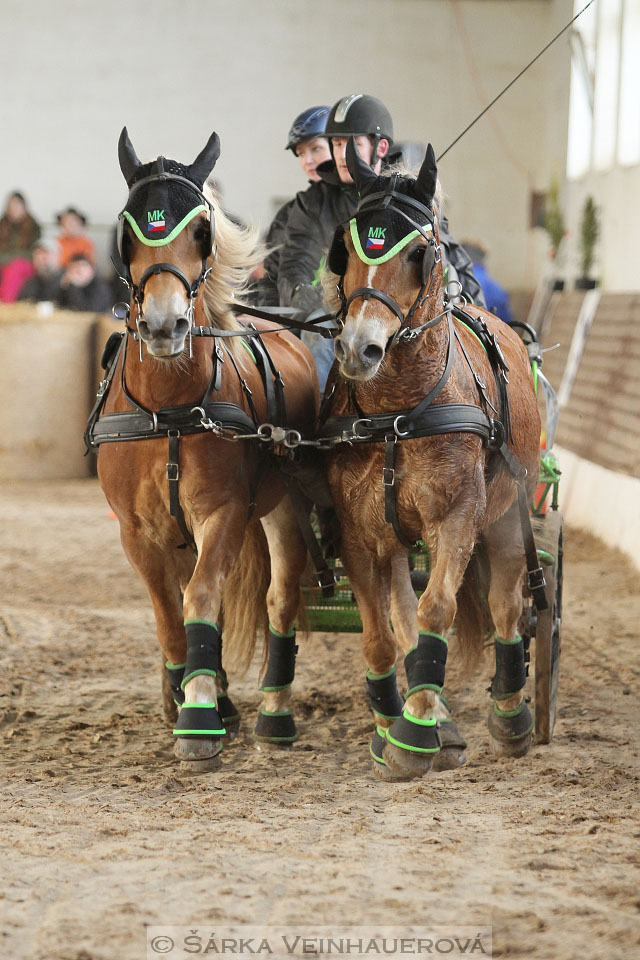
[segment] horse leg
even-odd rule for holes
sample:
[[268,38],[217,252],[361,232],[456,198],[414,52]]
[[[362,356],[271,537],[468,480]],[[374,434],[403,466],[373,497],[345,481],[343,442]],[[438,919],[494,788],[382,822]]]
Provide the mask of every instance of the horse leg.
[[[418,642],[405,656],[405,666],[409,686],[402,716],[388,729],[383,754],[394,773],[420,777],[430,770],[441,747],[440,724],[438,717],[439,699],[444,682],[448,643],[446,635],[454,620],[456,611],[456,596],[473,549],[478,503],[474,497],[468,496],[461,505],[430,532],[429,542],[432,564],[428,584],[417,605]],[[423,517],[423,527],[428,526]]]
[[521,757],[527,753],[531,744],[534,720],[524,697],[526,670],[523,639],[517,634],[517,626],[522,610],[522,581],[525,564],[518,506],[517,502],[485,532],[491,575],[488,599],[491,614],[496,628],[495,643],[496,671],[491,684],[491,697],[493,701],[488,723],[494,753],[499,756]]
[[269,619],[269,636],[267,664],[260,686],[263,698],[253,735],[259,741],[289,748],[298,736],[290,706],[292,685],[295,674],[295,661],[297,650],[294,622],[300,603],[299,582],[305,567],[307,553],[290,500],[286,496],[261,522],[268,543],[271,565],[271,579],[267,595],[267,607]]
[[[405,656],[415,644],[415,638],[418,631],[417,624],[418,599],[414,589],[405,555],[399,554],[392,561],[391,606],[391,616],[394,633]],[[450,708],[442,695],[438,695],[434,710],[434,715],[440,724],[441,749],[435,757],[432,769],[437,772],[444,770],[457,768],[466,762],[466,742],[451,717]]]
[[[397,688],[396,666],[397,652],[397,641],[389,625],[389,613],[392,584],[392,568],[394,561],[389,560],[383,561],[373,554],[364,552],[356,537],[348,535],[346,526],[343,534],[342,559],[358,604],[363,626],[361,638],[362,651],[367,665],[366,680],[370,705],[373,711],[376,726],[370,748],[374,774],[377,778],[389,781],[408,779],[401,774],[397,776],[388,766],[382,754],[387,729],[402,713],[403,702]],[[407,608],[397,620],[401,630],[410,618],[411,601],[408,595],[401,596],[399,591],[395,600],[401,605],[407,604]]]
[[243,505],[229,502],[211,514],[200,524],[194,524],[194,536],[198,552],[198,558],[192,575],[184,590],[183,611],[186,640],[186,656],[180,687],[184,694],[184,700],[174,731],[176,737],[175,754],[183,762],[182,767],[193,772],[205,772],[220,765],[218,757],[222,750],[222,738],[226,732],[218,707],[218,692],[224,685],[220,672],[221,633],[218,624],[225,581],[241,550],[246,524],[246,513]]

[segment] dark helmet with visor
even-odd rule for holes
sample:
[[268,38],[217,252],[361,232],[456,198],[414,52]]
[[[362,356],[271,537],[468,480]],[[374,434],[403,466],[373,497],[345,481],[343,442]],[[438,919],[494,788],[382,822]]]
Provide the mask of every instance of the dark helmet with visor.
[[295,149],[297,145],[307,140],[320,136],[325,136],[325,128],[330,109],[328,106],[316,106],[303,111],[294,121],[289,131],[285,149],[291,149],[295,154]]
[[373,137],[377,140],[383,138],[393,143],[393,124],[391,116],[387,108],[378,98],[363,94],[353,94],[339,100],[332,108],[326,125],[325,135],[330,138],[335,137],[368,135]]

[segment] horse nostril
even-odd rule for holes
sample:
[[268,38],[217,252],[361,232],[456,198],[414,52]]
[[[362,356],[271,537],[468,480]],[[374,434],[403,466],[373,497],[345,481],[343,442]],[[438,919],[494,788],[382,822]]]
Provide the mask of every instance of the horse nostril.
[[334,351],[336,359],[341,362],[346,358],[346,352],[342,343],[338,337],[334,342]]
[[175,326],[175,333],[179,335],[184,335],[188,332],[189,328],[189,321],[185,317],[181,317],[176,319]]
[[148,325],[145,320],[139,320],[137,325],[139,334],[144,338],[149,336],[149,332]]
[[363,361],[368,365],[373,365],[380,362],[384,354],[384,352],[381,346],[371,342],[365,349],[362,354]]

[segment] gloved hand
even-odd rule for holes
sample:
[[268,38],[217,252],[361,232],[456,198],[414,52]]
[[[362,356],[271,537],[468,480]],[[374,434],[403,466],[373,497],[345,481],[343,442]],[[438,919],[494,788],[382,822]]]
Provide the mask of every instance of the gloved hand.
[[322,289],[309,284],[299,284],[295,289],[291,301],[291,306],[301,311],[305,317],[317,309],[322,308],[323,304]]

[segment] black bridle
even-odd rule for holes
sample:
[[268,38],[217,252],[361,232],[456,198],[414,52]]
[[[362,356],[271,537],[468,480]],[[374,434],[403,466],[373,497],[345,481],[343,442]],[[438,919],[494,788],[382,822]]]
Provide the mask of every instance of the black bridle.
[[[400,327],[388,341],[386,349],[402,339],[413,340],[424,330],[434,326],[450,312],[450,307],[420,326],[413,329],[410,325],[415,313],[424,306],[430,292],[434,269],[441,260],[441,249],[435,238],[435,218],[433,212],[425,205],[413,198],[394,189],[395,176],[388,190],[373,193],[360,201],[354,219],[362,212],[383,211],[391,209],[405,219],[427,242],[424,255],[420,290],[406,315],[395,299],[376,287],[358,287],[347,298],[344,293],[344,271],[337,286],[342,305],[337,319],[344,325],[350,305],[357,299],[369,300],[376,299],[388,308],[400,320]],[[403,209],[400,204],[406,205],[418,211],[431,226],[430,233]]]
[[[200,189],[190,180],[184,177],[166,172],[162,163],[162,158],[158,158],[159,172],[150,175],[139,180],[131,187],[127,201],[118,218],[117,239],[117,247],[124,266],[124,273],[121,278],[131,292],[133,300],[136,304],[138,313],[136,323],[143,318],[142,304],[147,280],[166,271],[176,276],[185,287],[189,303],[187,314],[190,326],[193,322],[194,302],[202,285],[206,280],[212,267],[207,265],[210,258],[215,258],[215,219],[213,205]],[[143,186],[157,181],[169,181],[176,182],[189,189],[209,211],[210,242],[203,253],[201,269],[197,278],[192,283],[180,268],[169,262],[161,262],[150,265],[143,273],[138,283],[134,283],[130,270],[129,262],[124,258],[124,235],[125,213],[134,194]]]

